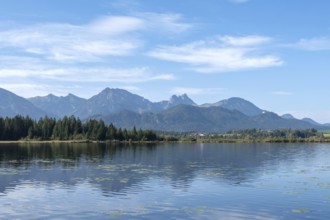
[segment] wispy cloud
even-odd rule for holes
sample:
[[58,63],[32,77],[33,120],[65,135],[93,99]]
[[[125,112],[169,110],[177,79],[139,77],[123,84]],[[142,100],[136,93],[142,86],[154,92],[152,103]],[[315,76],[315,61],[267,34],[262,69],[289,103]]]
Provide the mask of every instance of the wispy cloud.
[[84,98],[89,98],[94,95],[100,92],[105,87],[98,87],[85,85],[81,86],[74,84],[65,85],[63,84],[41,83],[25,82],[20,83],[0,83],[0,88],[3,88],[13,92],[16,94],[25,98],[29,98],[39,96],[45,96],[51,93],[58,96],[65,96],[70,93],[74,93],[74,94]]
[[221,36],[210,40],[194,42],[179,46],[160,46],[154,50],[149,52],[148,55],[152,57],[164,60],[188,64],[190,65],[192,70],[205,73],[234,71],[279,66],[284,62],[279,57],[272,55],[264,55],[262,45],[270,42],[271,38],[260,36],[247,36],[241,37],[225,36]]
[[[63,95],[73,91],[79,91],[78,95],[87,97],[99,91],[92,88],[96,88],[100,89],[98,85],[101,87],[108,84],[119,84],[123,86],[129,86],[132,91],[132,84],[142,83],[156,81],[166,81],[175,80],[176,78],[172,73],[155,73],[151,68],[147,67],[114,68],[104,65],[93,65],[89,66],[71,65],[58,65],[50,63],[44,63],[37,58],[8,56],[0,56],[0,79],[1,83],[0,87],[7,89],[25,97],[29,97],[37,95],[44,95],[52,92],[53,94]],[[68,85],[84,85],[84,87],[90,89],[84,89],[68,87]],[[67,85],[61,87],[58,85]]]
[[[150,68],[141,63],[142,67],[131,64],[130,60],[139,50],[143,50],[145,40],[142,36],[144,32],[157,31],[156,25],[157,21],[164,27],[161,31],[174,32],[189,30],[189,25],[181,22],[181,15],[173,14],[142,13],[134,16],[102,16],[85,24],[53,23],[46,23],[24,26],[4,26],[0,31],[0,77],[3,87],[22,94],[29,94],[34,95],[37,91],[44,95],[45,90],[49,92],[54,91],[60,94],[70,90],[65,88],[58,89],[54,84],[82,84],[86,87],[93,84],[95,86],[107,83],[114,83],[126,85],[133,89],[132,84],[155,81],[174,80],[175,76],[170,73],[156,73]],[[127,67],[119,67],[118,63]]]
[[272,38],[265,36],[254,35],[238,37],[232,36],[225,35],[227,36],[222,36],[218,37],[218,40],[222,41],[223,43],[228,45],[229,46],[235,46],[239,47],[250,46],[255,46],[270,43],[272,40]]
[[144,40],[138,33],[151,31],[159,33],[165,31],[175,33],[180,33],[189,29],[191,25],[187,23],[181,22],[182,16],[179,14],[140,13],[135,16],[102,16],[86,24],[76,25],[65,23],[55,23],[39,24],[8,29],[0,32],[0,48],[8,53],[15,54],[20,53],[26,56],[37,56],[43,59],[58,62],[89,62],[104,61],[105,58],[113,56],[127,56],[132,55],[135,51],[143,46]]
[[46,91],[46,88],[51,88],[47,85],[43,85],[31,83],[0,83],[0,88],[3,88],[13,92],[18,95],[24,95],[25,98],[29,97],[41,95],[45,95],[51,92],[52,91]]
[[109,82],[132,83],[138,83],[159,80],[171,80],[175,79],[175,76],[171,74],[154,74],[150,69],[146,67],[136,68],[128,68],[118,69],[106,67],[92,68],[84,68],[86,69],[78,68],[51,68],[47,69],[40,67],[41,68],[27,69],[29,70],[18,68],[4,69],[0,69],[0,78],[14,77],[27,78],[36,78],[60,81],[73,82],[90,82],[88,83],[97,82]]
[[189,23],[183,22],[183,17],[181,14],[167,13],[152,13],[148,12],[150,13],[142,13],[136,14],[145,20],[149,31],[165,31],[175,33],[181,33],[189,30],[193,28],[193,25]]
[[318,38],[304,39],[300,39],[297,43],[290,45],[292,47],[305,50],[312,51],[330,50],[330,38],[326,37],[320,37]]
[[285,91],[275,91],[271,93],[272,95],[285,96],[289,96],[293,95],[293,93]]
[[143,22],[138,19],[127,17],[104,17],[90,24],[84,25],[58,24],[41,24],[20,28],[13,29],[0,32],[0,47],[15,54],[20,53],[26,56],[37,56],[44,59],[59,62],[84,62],[97,60],[107,56],[122,56],[129,55],[141,46],[141,41],[127,33],[143,28]]
[[92,31],[97,33],[102,34],[116,35],[125,33],[138,30],[144,29],[146,25],[146,22],[142,19],[134,17],[126,16],[102,16],[89,24],[85,26]]

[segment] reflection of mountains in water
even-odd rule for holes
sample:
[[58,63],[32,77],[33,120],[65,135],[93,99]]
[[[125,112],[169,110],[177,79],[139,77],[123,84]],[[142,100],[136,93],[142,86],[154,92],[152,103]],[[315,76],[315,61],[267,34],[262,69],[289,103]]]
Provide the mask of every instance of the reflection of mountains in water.
[[279,164],[289,163],[302,154],[312,156],[315,149],[304,145],[300,145],[276,144],[176,144],[152,145],[127,145],[87,144],[25,144],[21,145],[13,144],[0,147],[0,158],[1,162],[0,173],[0,192],[4,192],[8,187],[12,187],[25,180],[43,182],[47,184],[56,184],[73,185],[83,182],[87,182],[101,189],[106,195],[123,192],[128,188],[138,185],[151,178],[159,178],[171,181],[173,186],[177,188],[187,188],[198,175],[221,183],[232,184],[242,184],[252,182],[266,171],[270,172],[276,169]]

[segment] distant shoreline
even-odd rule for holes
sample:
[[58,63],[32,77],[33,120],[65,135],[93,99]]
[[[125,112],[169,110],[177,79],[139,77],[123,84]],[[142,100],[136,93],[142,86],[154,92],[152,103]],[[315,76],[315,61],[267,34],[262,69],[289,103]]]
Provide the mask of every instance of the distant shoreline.
[[10,140],[6,141],[2,140],[1,139],[0,144],[6,144],[25,143],[31,143],[35,144],[44,143],[71,143],[75,144],[84,143],[108,143],[112,144],[123,143],[157,143],[166,142],[164,141],[116,141],[118,140],[112,141],[103,141],[85,140]]
[[117,144],[146,144],[169,143],[237,143],[241,144],[256,143],[330,143],[330,139],[198,139],[194,140],[188,139],[184,139],[176,141],[119,141],[115,140],[111,141],[107,140],[107,141],[82,140],[10,140],[6,141],[4,140],[0,141],[0,145],[3,144],[39,144],[48,143],[50,144],[63,143],[75,144],[90,143]]

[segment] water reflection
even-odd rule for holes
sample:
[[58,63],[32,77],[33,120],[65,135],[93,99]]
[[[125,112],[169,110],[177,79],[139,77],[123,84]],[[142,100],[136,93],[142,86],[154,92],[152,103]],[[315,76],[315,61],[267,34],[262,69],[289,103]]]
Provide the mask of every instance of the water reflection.
[[[325,189],[329,183],[322,180],[322,172],[329,174],[330,168],[327,164],[327,159],[330,154],[329,145],[305,144],[194,144],[130,145],[119,145],[84,143],[80,144],[56,143],[32,144],[16,144],[0,145],[0,198],[6,196],[8,205],[9,195],[14,194],[26,202],[34,193],[39,196],[43,189],[43,193],[58,199],[60,202],[72,200],[72,206],[79,200],[78,195],[88,195],[90,202],[97,202],[99,209],[104,215],[104,209],[109,206],[107,198],[119,201],[110,212],[110,216],[117,217],[122,214],[122,210],[135,210],[133,214],[138,212],[150,217],[146,209],[153,209],[152,213],[162,213],[164,219],[175,213],[178,218],[185,218],[193,214],[201,217],[210,219],[220,213],[230,215],[229,210],[244,209],[243,213],[234,212],[232,216],[252,216],[257,213],[261,216],[276,216],[276,211],[280,211],[285,206],[265,207],[261,201],[266,194],[272,195],[273,202],[291,198],[292,194],[299,193],[303,191],[300,187],[304,184],[306,173],[313,169],[315,174],[308,174],[308,178],[312,181]],[[288,209],[287,215],[308,210],[304,207],[293,207]],[[81,213],[83,209],[72,207],[76,212],[66,214],[92,217],[87,213]],[[245,204],[235,204],[242,199],[246,199]],[[293,175],[295,183],[286,181]],[[37,196],[41,202],[51,202]],[[253,207],[258,207],[254,212],[247,212]],[[145,196],[149,196],[153,200],[145,201]],[[102,194],[103,200],[99,198],[98,191]],[[131,207],[127,201],[134,201]],[[0,213],[4,213],[4,209],[0,209]],[[72,196],[69,199],[66,193]],[[294,199],[287,202],[293,203]],[[54,212],[49,215],[54,217]],[[86,210],[90,209],[87,204]],[[296,192],[291,190],[297,188]],[[58,207],[63,213],[62,208]]]
[[215,145],[195,144],[163,145],[159,146],[153,145],[114,145],[85,143],[81,144],[68,144],[64,143],[50,144],[13,144],[0,147],[1,172],[2,176],[0,183],[0,192],[4,191],[9,184],[21,179],[31,179],[50,183],[57,181],[70,185],[75,184],[78,180],[85,179],[101,188],[107,193],[118,192],[124,188],[135,184],[153,176],[158,176],[171,180],[173,187],[188,187],[197,175],[201,174],[218,181],[224,181],[229,184],[244,184],[255,180],[265,169],[269,173],[282,163],[289,163],[304,155],[308,155],[307,159],[313,156],[314,148],[306,146],[293,148],[289,145],[273,144],[266,145],[250,144],[241,145],[233,144]]

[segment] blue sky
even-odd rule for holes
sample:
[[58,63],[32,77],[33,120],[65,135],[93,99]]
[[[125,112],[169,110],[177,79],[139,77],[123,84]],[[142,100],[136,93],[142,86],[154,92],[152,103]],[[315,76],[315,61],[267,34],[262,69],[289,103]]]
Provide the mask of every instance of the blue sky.
[[0,0],[0,86],[24,97],[43,96],[48,94],[63,95],[70,93],[87,98],[98,93],[106,87],[115,88],[122,88],[145,97],[152,101],[159,101],[167,99],[173,94],[181,94],[186,93],[198,104],[214,102],[231,97],[242,97],[254,103],[261,108],[273,111],[279,114],[290,113],[299,118],[310,117],[320,122],[330,122],[330,97],[328,92],[330,77],[330,1],[326,0],[195,0],[167,1],[143,0],[23,0]]

